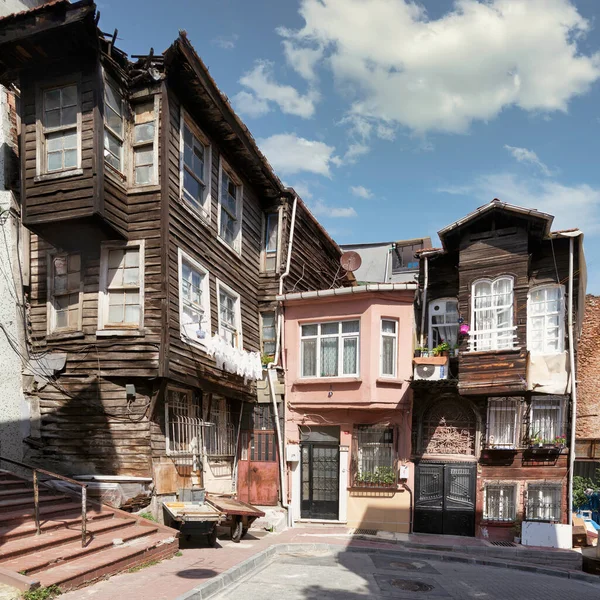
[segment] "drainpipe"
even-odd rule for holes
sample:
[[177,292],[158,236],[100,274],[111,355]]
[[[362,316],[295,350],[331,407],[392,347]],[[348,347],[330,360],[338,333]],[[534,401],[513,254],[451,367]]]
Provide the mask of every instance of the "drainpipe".
[[395,247],[393,243],[390,248],[388,250],[386,255],[385,268],[384,279],[384,283],[388,283],[388,276],[389,258],[391,253]]
[[574,238],[570,236],[569,257],[569,274],[568,297],[568,328],[570,369],[571,377],[571,393],[572,403],[571,408],[570,457],[568,484],[568,524],[572,526],[573,486],[573,478],[575,458],[576,425],[577,395],[576,381],[574,340],[573,327],[573,303],[574,255]]
[[424,345],[424,335],[425,319],[427,300],[428,276],[428,258],[426,255],[424,258],[424,287],[422,297],[422,310],[421,319],[420,342],[420,346],[423,347]]
[[[281,484],[281,500],[283,508],[287,509],[287,514],[288,526],[293,526],[291,514],[287,497],[287,484],[283,441],[279,419],[279,413],[272,374],[276,373],[275,368],[279,366],[280,355],[283,355],[283,344],[281,341],[283,334],[283,318],[282,311],[279,309],[278,314],[276,344],[275,361],[267,366],[267,377],[274,414],[278,445],[280,478]],[[279,295],[283,294],[284,279],[288,277],[290,270],[292,252],[295,229],[295,225],[298,197],[295,193],[290,224],[290,233],[286,263],[286,268],[279,281]]]

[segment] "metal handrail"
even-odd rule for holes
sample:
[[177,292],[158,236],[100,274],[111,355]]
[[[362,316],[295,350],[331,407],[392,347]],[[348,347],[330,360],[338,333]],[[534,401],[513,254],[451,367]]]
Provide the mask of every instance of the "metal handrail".
[[82,547],[85,547],[87,535],[86,523],[87,521],[87,484],[56,473],[8,458],[0,455],[0,463],[4,461],[32,471],[33,475],[34,507],[34,512],[36,527],[36,535],[41,535],[41,531],[39,509],[39,494],[38,473],[40,473],[66,482],[78,486],[82,488],[81,501],[82,527]]

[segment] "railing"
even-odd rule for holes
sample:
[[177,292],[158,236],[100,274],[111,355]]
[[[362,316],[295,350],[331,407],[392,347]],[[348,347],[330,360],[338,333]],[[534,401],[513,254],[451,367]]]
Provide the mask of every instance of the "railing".
[[87,484],[47,470],[29,465],[15,460],[0,456],[0,463],[6,462],[32,471],[33,475],[32,479],[33,483],[34,501],[34,515],[36,527],[36,535],[41,535],[41,530],[39,508],[39,487],[38,474],[43,474],[53,478],[61,480],[73,485],[79,486],[82,490],[81,497],[82,531],[81,535],[82,543],[82,547],[85,547],[87,535],[86,525],[87,517]]
[[471,331],[469,335],[468,345],[469,345],[468,351],[478,351],[509,350],[516,348],[517,333],[516,335],[517,326],[484,330]]

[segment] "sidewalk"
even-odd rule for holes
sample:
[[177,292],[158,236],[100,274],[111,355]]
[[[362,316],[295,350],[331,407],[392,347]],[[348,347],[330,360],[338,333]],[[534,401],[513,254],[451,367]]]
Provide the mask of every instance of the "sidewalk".
[[[358,539],[350,534],[351,530],[346,527],[307,526],[290,529],[280,533],[270,533],[252,529],[240,544],[233,543],[225,533],[219,541],[217,549],[204,546],[202,540],[194,541],[199,547],[190,546],[185,540],[181,540],[182,555],[136,572],[117,575],[107,580],[61,596],[62,600],[90,599],[97,600],[112,600],[119,597],[131,600],[171,600],[191,590],[203,582],[250,558],[274,544],[298,543],[323,544],[368,548],[389,549],[412,548],[416,549],[485,554],[490,553],[515,554],[515,548],[496,548],[485,541],[473,538],[450,536],[439,536],[416,534],[402,536],[401,540]],[[520,552],[534,554],[541,550],[519,548]]]

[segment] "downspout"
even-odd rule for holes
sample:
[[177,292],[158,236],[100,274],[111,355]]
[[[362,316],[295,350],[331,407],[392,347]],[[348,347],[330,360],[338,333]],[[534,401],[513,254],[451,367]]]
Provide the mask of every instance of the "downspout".
[[568,296],[568,328],[570,369],[571,377],[571,396],[572,400],[570,426],[571,424],[570,441],[568,491],[568,524],[572,526],[573,488],[573,478],[575,458],[576,425],[577,397],[574,342],[573,325],[573,290],[574,268],[574,238],[570,236],[569,255],[569,273]]
[[385,268],[384,279],[384,283],[388,283],[388,275],[389,259],[390,255],[393,250],[395,246],[392,243],[392,245],[388,250],[386,255]]
[[420,337],[419,345],[422,347],[424,346],[424,334],[425,320],[427,301],[428,277],[428,258],[426,255],[424,258],[424,285],[422,297],[422,307]]
[[[292,518],[287,495],[287,484],[283,440],[281,432],[277,402],[272,374],[276,373],[275,368],[279,366],[279,362],[280,354],[283,354],[281,338],[283,334],[283,327],[282,329],[283,318],[282,311],[279,309],[278,314],[275,361],[269,364],[267,368],[267,376],[274,415],[278,445],[280,477],[281,485],[281,497],[282,507],[287,509],[287,514],[288,526],[293,526]],[[298,195],[294,194],[294,199],[290,224],[290,233],[286,263],[286,268],[279,281],[279,295],[283,295],[283,286],[285,278],[289,276],[295,228]]]

